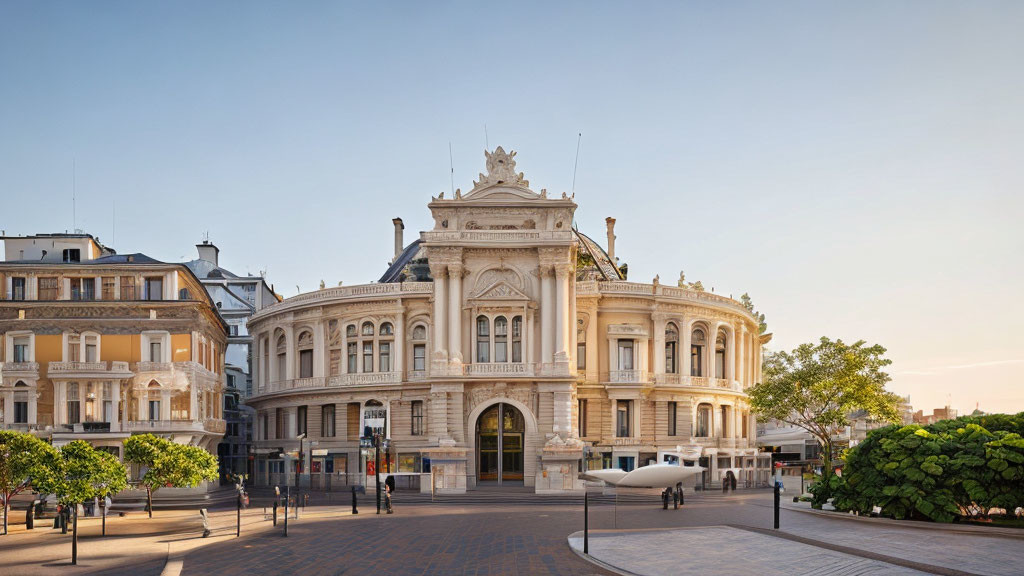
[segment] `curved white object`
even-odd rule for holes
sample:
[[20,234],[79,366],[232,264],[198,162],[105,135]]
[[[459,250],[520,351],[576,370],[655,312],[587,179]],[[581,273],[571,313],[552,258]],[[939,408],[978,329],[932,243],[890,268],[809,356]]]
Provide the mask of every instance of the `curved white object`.
[[580,476],[588,480],[599,480],[615,486],[644,488],[669,487],[703,471],[704,467],[696,466],[682,466],[662,463],[641,467],[627,473],[620,469],[607,469],[588,471]]

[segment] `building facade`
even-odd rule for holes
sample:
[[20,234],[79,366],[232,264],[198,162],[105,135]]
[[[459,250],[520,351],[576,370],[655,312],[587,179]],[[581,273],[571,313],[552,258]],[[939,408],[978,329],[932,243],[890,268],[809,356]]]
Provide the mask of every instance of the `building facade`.
[[223,411],[225,423],[225,433],[217,448],[222,483],[230,483],[232,475],[253,473],[250,459],[254,410],[242,403],[252,392],[252,337],[248,334],[247,321],[256,311],[280,300],[266,282],[263,276],[239,276],[219,266],[219,248],[207,239],[197,246],[199,258],[185,264],[200,281],[228,326],[228,336],[225,354],[225,386]]
[[734,469],[746,483],[767,482],[767,460],[757,457],[754,422],[744,390],[760,379],[761,339],[757,322],[739,302],[686,285],[681,275],[677,286],[628,282],[614,254],[614,219],[607,219],[607,250],[573,228],[574,198],[534,192],[515,166],[514,154],[499,149],[487,154],[487,170],[468,192],[434,198],[428,205],[435,225],[406,247],[401,219],[395,219],[395,257],[379,283],[329,288],[289,298],[254,314],[248,325],[255,342],[254,391],[249,403],[256,409],[257,483],[282,483],[300,469],[314,485],[338,480],[372,486],[375,466],[359,439],[376,432],[391,438],[391,449],[381,466],[403,475],[427,474],[435,490],[459,492],[483,483],[514,483],[549,492],[580,489],[579,466],[632,468],[657,461],[682,460],[706,465],[705,481],[716,481],[724,469]]
[[45,234],[23,237],[4,237],[5,259],[0,265],[0,427],[30,432],[49,439],[58,446],[79,438],[121,456],[122,440],[134,433],[154,433],[211,450],[225,431],[222,408],[224,352],[227,341],[227,327],[195,275],[185,265],[163,263],[141,254],[118,255],[88,234]]

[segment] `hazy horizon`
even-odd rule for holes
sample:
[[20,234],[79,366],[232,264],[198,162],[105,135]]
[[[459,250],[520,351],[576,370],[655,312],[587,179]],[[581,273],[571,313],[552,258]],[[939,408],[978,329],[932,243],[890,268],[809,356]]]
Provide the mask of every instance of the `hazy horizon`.
[[1024,128],[1024,3],[918,2],[825,5],[816,2],[615,5],[608,3],[528,4],[490,8],[472,3],[386,5],[241,3],[9,2],[0,5],[0,188],[4,209],[0,228],[13,235],[83,229],[122,252],[142,252],[165,261],[191,261],[205,234],[221,248],[221,265],[239,275],[264,270],[280,294],[376,281],[392,256],[392,217],[404,218],[407,244],[430,225],[427,201],[453,185],[466,191],[484,167],[484,147],[517,150],[518,166],[536,191],[571,192],[578,132],[583,134],[575,180],[576,225],[603,245],[605,216],[618,218],[616,251],[633,281],[674,285],[680,271],[726,297],[749,293],[774,335],[769,350],[788,349],[824,336],[882,344],[893,361],[891,387],[927,413],[948,403],[962,411],[1024,411],[1024,313],[1021,309]]

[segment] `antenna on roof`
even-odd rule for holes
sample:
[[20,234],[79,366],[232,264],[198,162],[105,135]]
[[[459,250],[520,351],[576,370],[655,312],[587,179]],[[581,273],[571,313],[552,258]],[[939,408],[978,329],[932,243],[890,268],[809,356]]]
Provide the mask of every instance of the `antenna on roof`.
[[576,174],[577,170],[579,153],[582,134],[581,131],[578,136],[576,155],[574,163],[574,167],[572,185],[571,194],[574,195],[575,189]]
[[450,165],[451,192],[454,199],[455,194],[454,187],[454,171],[453,162],[452,145],[450,140],[449,143]]
[[486,124],[484,124],[485,140],[485,144],[486,150],[490,151],[489,145],[489,141],[488,137]]
[[76,222],[76,183],[77,179],[76,170],[76,161],[77,160],[73,159],[73,196],[72,200],[73,212],[73,224],[72,228],[74,231],[77,227]]
[[111,246],[116,245],[116,235],[115,237],[116,229],[116,200],[112,200],[112,223]]

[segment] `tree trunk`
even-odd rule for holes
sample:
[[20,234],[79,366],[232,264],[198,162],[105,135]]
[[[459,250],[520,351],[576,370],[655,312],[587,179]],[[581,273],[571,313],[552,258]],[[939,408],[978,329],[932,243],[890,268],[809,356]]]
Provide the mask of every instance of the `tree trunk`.
[[147,486],[147,506],[149,519],[153,517],[153,508],[152,495],[152,491],[151,487]]
[[3,535],[7,535],[8,531],[9,502],[9,497],[5,495],[3,505],[3,515],[4,513],[3,522]]

